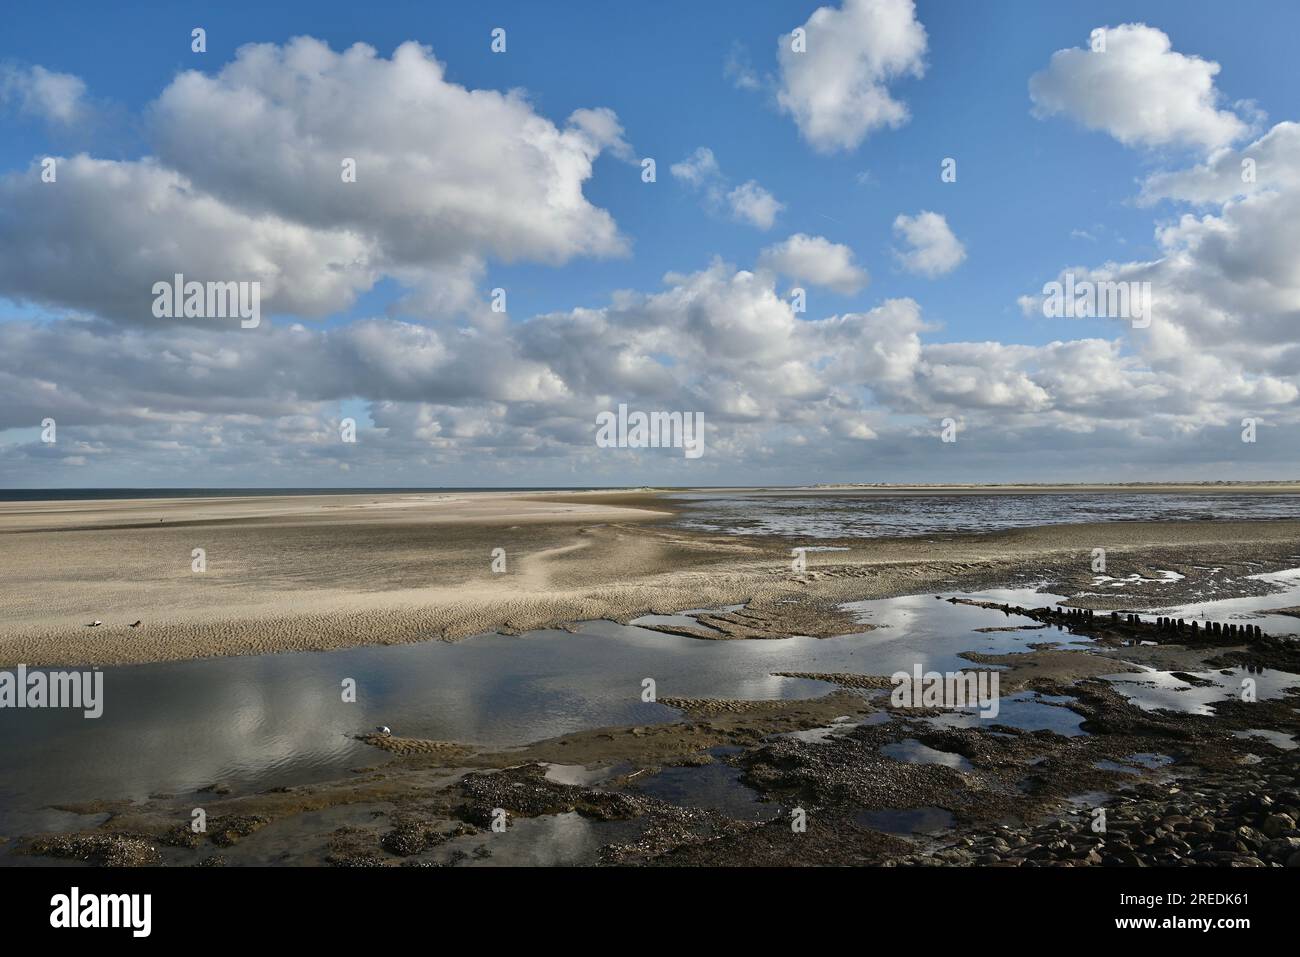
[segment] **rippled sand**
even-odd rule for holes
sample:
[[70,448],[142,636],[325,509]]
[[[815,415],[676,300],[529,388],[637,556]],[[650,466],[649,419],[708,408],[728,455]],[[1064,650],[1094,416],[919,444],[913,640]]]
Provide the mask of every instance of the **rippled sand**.
[[[816,634],[819,614],[832,627],[836,602],[1005,582],[1008,576],[1047,569],[1086,576],[1090,548],[1107,547],[1117,575],[1143,555],[1163,569],[1172,561],[1284,560],[1300,548],[1300,522],[1124,523],[1051,527],[935,540],[845,541],[848,551],[809,553],[807,573],[790,571],[790,541],[684,532],[664,523],[674,505],[648,492],[550,493],[475,492],[30,503],[0,503],[0,665],[110,664],[458,638],[491,630],[521,631],[599,617],[623,621],[640,614],[744,602],[760,617],[799,605],[801,633]],[[191,568],[194,548],[206,550],[207,571],[197,574]],[[505,549],[506,572],[492,572],[493,549]]]

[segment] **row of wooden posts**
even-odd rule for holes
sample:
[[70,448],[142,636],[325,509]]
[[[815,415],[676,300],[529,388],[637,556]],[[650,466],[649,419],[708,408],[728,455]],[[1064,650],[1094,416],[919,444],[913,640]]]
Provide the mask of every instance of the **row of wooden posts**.
[[[1244,638],[1262,638],[1262,631],[1259,625],[1206,622],[1203,626],[1195,620],[1176,619],[1169,617],[1157,617],[1154,623],[1146,622],[1138,615],[1109,612],[1109,619],[1112,624],[1123,624],[1136,627],[1155,625],[1156,630],[1187,634],[1194,638],[1202,634],[1208,637]],[[1074,620],[1091,625],[1096,623],[1097,617],[1094,610],[1058,607],[1057,612],[1069,621]]]

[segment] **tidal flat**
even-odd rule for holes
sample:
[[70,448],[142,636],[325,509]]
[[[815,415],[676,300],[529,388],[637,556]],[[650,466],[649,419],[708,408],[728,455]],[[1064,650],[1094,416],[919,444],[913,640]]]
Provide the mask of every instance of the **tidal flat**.
[[[0,667],[98,667],[104,675],[105,714],[94,721],[58,710],[0,710],[0,864],[491,866],[495,864],[1300,865],[1300,700],[1300,527],[1293,489],[1190,488],[1077,493],[1081,521],[1069,522],[1069,501],[1053,502],[1052,524],[1032,524],[1036,490],[1009,516],[1004,498],[983,532],[964,527],[979,495],[962,490],[961,524],[879,528],[880,498],[871,489],[468,493],[0,503]],[[913,669],[998,673],[1001,701],[994,718],[970,708],[896,706],[889,676]],[[1239,626],[1236,632],[1190,634],[1190,622]],[[834,498],[821,513],[786,500]],[[206,554],[206,572],[192,570],[194,548]],[[924,500],[896,514],[925,515]],[[1114,520],[1097,520],[1110,495]]]

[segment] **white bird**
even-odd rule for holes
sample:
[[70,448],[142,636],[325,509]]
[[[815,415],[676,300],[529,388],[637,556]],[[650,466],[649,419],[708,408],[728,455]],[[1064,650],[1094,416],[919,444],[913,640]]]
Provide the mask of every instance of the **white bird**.
[[387,726],[377,726],[376,729],[377,732],[383,735],[391,735],[391,729]]
[[86,626],[88,627],[96,627],[101,625],[103,621],[97,619],[91,623]]

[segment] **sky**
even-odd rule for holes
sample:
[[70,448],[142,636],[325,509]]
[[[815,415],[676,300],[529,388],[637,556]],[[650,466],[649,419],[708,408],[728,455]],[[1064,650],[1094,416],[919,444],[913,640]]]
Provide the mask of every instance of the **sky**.
[[[1300,7],[1283,3],[795,2],[274,4],[17,3],[0,34],[0,487],[701,485],[859,482],[1240,480],[1296,477],[1300,464],[1300,95],[1290,43],[1300,31]],[[620,407],[699,416],[704,453],[598,444],[597,416]],[[260,320],[157,316],[155,284],[177,276],[202,283],[258,283]],[[1122,283],[1137,305],[1058,316],[1044,303],[1052,284]]]

